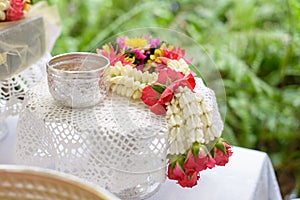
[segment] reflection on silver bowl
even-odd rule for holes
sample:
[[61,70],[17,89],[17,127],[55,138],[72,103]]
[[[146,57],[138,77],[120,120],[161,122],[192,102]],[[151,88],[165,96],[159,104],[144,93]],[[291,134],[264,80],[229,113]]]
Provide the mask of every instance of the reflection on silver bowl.
[[106,94],[106,90],[104,85],[102,84],[103,80],[102,79],[104,71],[109,65],[109,61],[106,57],[93,53],[76,52],[72,53],[62,54],[54,57],[47,63],[47,67],[48,83],[50,92],[54,99],[62,105],[74,108],[79,108],[90,107],[95,105],[100,102],[104,98]]

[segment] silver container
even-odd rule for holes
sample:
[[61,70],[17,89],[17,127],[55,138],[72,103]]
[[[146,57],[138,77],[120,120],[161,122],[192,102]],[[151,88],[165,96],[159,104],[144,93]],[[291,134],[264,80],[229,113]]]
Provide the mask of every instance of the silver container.
[[103,83],[103,77],[104,71],[110,64],[109,60],[106,57],[93,53],[75,52],[73,53],[68,53],[59,55],[54,57],[48,62],[46,67],[47,69],[48,82],[49,90],[54,99],[59,103],[65,106],[75,108],[81,108],[90,107],[95,105],[102,101],[106,95],[106,91],[105,87]]

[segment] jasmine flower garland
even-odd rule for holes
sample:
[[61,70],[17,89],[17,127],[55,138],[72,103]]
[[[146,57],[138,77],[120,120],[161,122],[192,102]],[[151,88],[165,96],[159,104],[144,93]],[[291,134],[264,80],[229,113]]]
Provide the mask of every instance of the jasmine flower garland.
[[109,70],[109,74],[108,83],[107,83],[112,90],[114,92],[117,94],[135,99],[139,99],[142,95],[142,91],[145,86],[150,84],[154,82],[157,78],[157,74],[156,73],[152,73],[152,74],[148,72],[143,73],[140,71],[128,65],[123,66],[121,62],[120,61],[115,64],[115,65],[110,67],[108,70]]
[[176,70],[177,72],[181,72],[185,74],[187,74],[191,72],[191,71],[188,65],[185,60],[181,58],[182,59],[176,60],[168,60],[167,62],[167,66],[172,69]]
[[208,125],[206,122],[201,122],[201,115],[203,112],[200,104],[202,99],[197,95],[197,96],[192,93],[191,90],[186,87],[179,87],[174,96],[172,100],[168,103],[167,108],[166,117],[169,128],[169,145],[170,143],[169,152],[171,154],[183,154],[195,141],[202,143],[206,142],[204,138],[204,131],[203,127]]
[[135,99],[141,99],[150,109],[153,113],[166,116],[168,127],[168,142],[169,146],[168,153],[168,178],[175,180],[183,187],[192,187],[196,185],[199,178],[199,172],[208,168],[212,168],[217,165],[224,166],[229,160],[229,158],[232,154],[231,148],[224,139],[220,138],[223,129],[223,125],[217,107],[213,91],[206,87],[204,85],[200,78],[195,77],[189,67],[191,59],[185,58],[185,50],[179,47],[175,47],[150,36],[151,37],[131,38],[126,37],[117,39],[115,44],[105,44],[102,49],[98,49],[97,52],[109,58],[111,62],[111,66],[106,70],[105,80],[107,87],[117,94]]

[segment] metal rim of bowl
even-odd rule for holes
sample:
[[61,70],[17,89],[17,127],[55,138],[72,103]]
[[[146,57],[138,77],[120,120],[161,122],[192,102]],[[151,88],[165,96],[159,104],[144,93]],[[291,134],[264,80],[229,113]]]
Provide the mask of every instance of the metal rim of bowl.
[[[99,75],[97,74],[102,71],[110,65],[110,62],[108,58],[104,56],[95,53],[83,52],[69,52],[71,53],[66,53],[57,55],[53,57],[46,63],[46,67],[48,75],[55,75],[68,77],[69,76],[84,76],[88,77],[90,76],[94,77]],[[76,71],[66,70],[56,69],[55,66],[59,65],[59,64],[69,60],[71,61],[73,59],[84,58],[81,60],[83,60],[90,57],[95,59],[93,61],[89,60],[89,62],[95,62],[95,63],[103,61],[105,63],[99,67],[99,68],[91,70],[86,70]]]

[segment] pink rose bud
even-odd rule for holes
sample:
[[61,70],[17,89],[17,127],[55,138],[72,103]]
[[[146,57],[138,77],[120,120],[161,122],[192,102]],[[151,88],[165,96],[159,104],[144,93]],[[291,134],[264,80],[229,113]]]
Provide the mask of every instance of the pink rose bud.
[[216,162],[216,165],[223,166],[224,166],[228,163],[229,159],[230,156],[232,155],[231,146],[229,145],[225,142],[221,141],[220,143],[217,143],[214,149],[215,153],[215,157],[214,158]]
[[173,169],[169,163],[168,170],[168,178],[174,180],[181,180],[185,174],[184,175],[184,171],[183,171],[178,163],[176,163]]
[[199,173],[195,171],[189,174],[185,174],[181,180],[178,180],[178,184],[182,186],[183,187],[190,187],[190,188],[198,184],[197,183],[197,182],[199,178],[198,174]]

